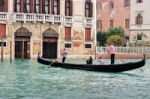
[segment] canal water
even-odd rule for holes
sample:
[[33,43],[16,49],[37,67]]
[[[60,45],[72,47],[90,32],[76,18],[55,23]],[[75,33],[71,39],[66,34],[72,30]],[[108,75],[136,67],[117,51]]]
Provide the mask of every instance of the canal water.
[[[9,60],[4,60],[4,63],[0,62],[0,99],[150,99],[150,60],[146,60],[146,65],[140,69],[133,70],[120,73],[111,73],[93,72],[87,71],[66,69],[60,68],[48,68],[48,66],[37,63],[37,61],[33,59],[34,60],[24,60],[23,62],[20,60],[15,60],[11,63],[10,64]],[[139,61],[137,60],[125,60],[126,62],[133,61]],[[80,60],[69,60],[69,62],[78,61]],[[82,60],[81,63],[85,60]]]

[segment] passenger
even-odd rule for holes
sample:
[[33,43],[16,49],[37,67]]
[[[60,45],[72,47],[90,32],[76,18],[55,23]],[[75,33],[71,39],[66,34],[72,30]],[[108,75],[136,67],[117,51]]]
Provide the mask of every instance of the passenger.
[[93,60],[91,56],[90,56],[88,60],[87,61],[86,60],[87,64],[92,64],[93,62]]
[[105,63],[105,61],[101,58],[103,57],[99,57],[98,63],[101,65],[104,65]]

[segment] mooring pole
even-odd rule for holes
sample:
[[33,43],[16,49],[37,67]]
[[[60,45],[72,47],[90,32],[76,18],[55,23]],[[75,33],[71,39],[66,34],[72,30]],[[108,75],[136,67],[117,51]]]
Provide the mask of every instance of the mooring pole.
[[22,47],[22,62],[24,59],[24,40],[23,38]]
[[10,64],[12,61],[12,44],[10,40]]
[[95,47],[95,58],[96,60],[97,51],[96,44]]
[[3,62],[3,38],[1,38],[1,62]]

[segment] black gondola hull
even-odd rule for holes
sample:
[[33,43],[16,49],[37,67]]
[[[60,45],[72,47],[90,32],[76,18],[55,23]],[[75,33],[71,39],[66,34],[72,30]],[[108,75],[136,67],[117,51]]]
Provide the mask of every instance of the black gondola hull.
[[55,67],[60,67],[70,69],[74,69],[85,70],[92,71],[107,72],[121,72],[135,69],[139,68],[145,65],[145,60],[146,62],[145,58],[140,61],[136,62],[134,62],[123,64],[119,64],[107,65],[109,64],[105,65],[101,65],[93,64],[92,65],[86,64],[79,64],[65,63],[61,63],[56,61],[54,62],[50,60],[45,59],[40,57],[38,57],[37,61],[42,64],[43,64]]

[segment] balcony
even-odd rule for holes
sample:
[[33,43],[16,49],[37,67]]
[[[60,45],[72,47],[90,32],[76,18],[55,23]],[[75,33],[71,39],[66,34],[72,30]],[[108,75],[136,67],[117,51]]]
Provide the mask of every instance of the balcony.
[[63,23],[63,17],[59,15],[54,15],[40,14],[25,13],[14,13],[13,21],[15,22],[18,21],[23,21],[24,23],[27,22],[32,22],[37,23],[35,22],[40,22],[47,23],[45,22],[58,23]]
[[93,25],[93,18],[85,18],[84,21],[85,27],[92,27]]
[[0,12],[0,21],[4,21],[3,22],[8,20],[8,13],[6,12]]
[[[73,16],[63,16],[57,15],[43,14],[27,13],[18,13],[8,14],[8,12],[0,12],[0,21],[10,21],[14,22],[21,21],[25,23],[28,22],[34,22],[34,23],[38,22],[42,22],[44,23],[49,22],[55,24],[53,23],[58,23],[63,24],[67,26],[72,26],[72,25],[74,21],[74,20]],[[86,18],[83,20],[85,27],[93,27],[93,18]],[[80,22],[82,22],[81,20]]]
[[150,24],[141,24],[139,25],[135,24],[131,24],[130,26],[130,30],[135,30],[148,29],[150,28]]
[[65,16],[64,19],[64,25],[68,26],[72,26],[73,22],[73,17],[71,16]]

